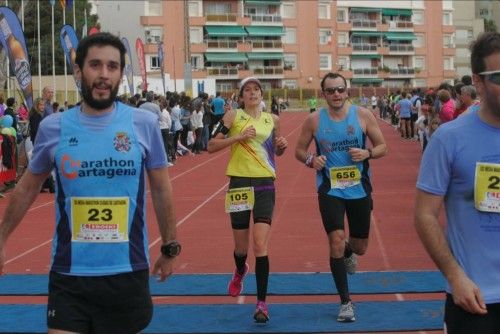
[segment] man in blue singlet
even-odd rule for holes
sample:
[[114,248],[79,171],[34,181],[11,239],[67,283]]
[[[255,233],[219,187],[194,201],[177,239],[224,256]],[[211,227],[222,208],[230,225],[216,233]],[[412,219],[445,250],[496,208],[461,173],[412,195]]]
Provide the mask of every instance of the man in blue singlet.
[[[349,295],[347,273],[354,274],[356,269],[356,254],[363,255],[367,250],[372,206],[370,175],[368,159],[380,158],[386,154],[386,144],[377,122],[372,112],[363,107],[352,105],[348,102],[347,86],[345,78],[337,73],[328,73],[321,81],[322,94],[328,104],[328,108],[321,108],[319,112],[311,113],[304,123],[296,146],[295,157],[309,167],[315,169],[319,206],[323,223],[329,242],[330,267],[341,301],[337,320],[341,322],[350,322],[355,320],[354,308]],[[344,229],[344,217],[347,213],[349,228],[349,239],[347,240]],[[307,152],[313,139],[316,144],[316,153]],[[367,138],[371,141],[372,147],[367,147]]]
[[[426,249],[447,280],[445,310],[444,318],[447,334],[471,333],[492,334],[500,333],[500,146],[500,34],[491,32],[479,36],[471,46],[471,66],[474,84],[482,103],[473,107],[470,111],[454,120],[441,125],[432,136],[422,158],[418,180],[415,210],[415,227]],[[445,234],[439,222],[440,210],[444,203],[447,221]]]
[[125,62],[125,49],[119,38],[108,33],[98,33],[80,40],[76,54],[75,74],[81,85],[82,104],[63,113],[54,113],[43,120],[38,131],[29,167],[11,196],[0,229],[0,272],[5,264],[4,248],[8,237],[18,225],[39,192],[42,184],[53,168],[56,172],[56,226],[53,240],[47,315],[48,333],[138,333],[148,325],[152,317],[152,302],[149,289],[149,262],[146,214],[146,172],[149,179],[150,191],[163,245],[152,272],[160,275],[160,280],[165,280],[172,273],[175,256],[180,252],[180,245],[176,240],[176,224],[172,204],[172,190],[167,168],[167,160],[156,115],[144,112],[115,101]]

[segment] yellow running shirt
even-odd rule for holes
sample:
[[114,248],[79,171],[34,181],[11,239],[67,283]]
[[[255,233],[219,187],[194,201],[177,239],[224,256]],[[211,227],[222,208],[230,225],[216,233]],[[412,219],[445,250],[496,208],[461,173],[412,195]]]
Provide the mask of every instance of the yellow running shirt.
[[230,176],[251,177],[276,177],[275,168],[275,154],[273,138],[274,136],[274,121],[270,113],[261,112],[259,119],[255,119],[246,113],[241,109],[237,109],[235,119],[228,134],[229,138],[235,136],[251,125],[256,129],[256,137],[242,142],[237,142],[231,146],[231,157],[226,170],[226,175]]

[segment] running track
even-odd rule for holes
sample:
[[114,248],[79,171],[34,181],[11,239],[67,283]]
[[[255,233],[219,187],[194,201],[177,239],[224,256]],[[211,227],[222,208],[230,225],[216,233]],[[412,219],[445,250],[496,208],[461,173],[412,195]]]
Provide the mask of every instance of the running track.
[[[413,212],[416,180],[421,154],[419,142],[401,140],[398,134],[388,123],[378,120],[388,145],[388,154],[383,159],[371,160],[374,207],[368,252],[359,261],[358,271],[434,270],[435,266],[425,252],[413,227]],[[229,179],[224,175],[229,153],[228,149],[212,154],[204,153],[200,155],[181,157],[174,167],[170,168],[178,230],[178,238],[183,246],[183,251],[176,264],[176,273],[230,273],[234,265],[232,255],[233,242],[228,218],[224,211],[224,193]],[[283,156],[277,158],[278,172],[276,184],[277,196],[269,253],[272,272],[329,272],[327,240],[321,223],[317,205],[313,170],[305,167],[294,158],[294,149],[301,125],[309,113],[301,112],[287,112],[281,115],[281,134],[288,139],[289,147]],[[43,193],[37,199],[18,228],[11,237],[6,248],[6,273],[38,274],[49,272],[50,247],[55,218],[53,194]],[[159,252],[160,242],[150,198],[148,198],[148,217],[150,249],[153,260]],[[176,301],[203,303],[235,303],[234,299],[227,297],[162,297],[154,299],[156,303]],[[339,297],[287,297],[271,296],[268,302],[306,302],[320,300],[331,300],[337,303]],[[1,302],[29,302],[44,303],[45,297],[0,297]],[[379,298],[401,300],[419,297],[399,295],[378,297]],[[254,297],[239,297],[237,303],[254,303]],[[2,215],[7,204],[8,192],[5,199],[0,200],[0,211]],[[354,300],[378,298],[377,296],[353,296]],[[255,261],[250,250],[249,262],[252,269]],[[434,298],[442,298],[441,294]]]

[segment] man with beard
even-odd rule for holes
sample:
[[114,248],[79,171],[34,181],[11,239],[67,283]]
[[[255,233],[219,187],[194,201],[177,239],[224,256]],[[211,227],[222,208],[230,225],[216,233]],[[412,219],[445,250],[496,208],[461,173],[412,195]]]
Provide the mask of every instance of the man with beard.
[[[418,180],[415,210],[415,223],[416,229],[427,251],[447,280],[444,320],[447,334],[470,333],[495,334],[500,332],[500,225],[500,33],[491,32],[480,35],[471,45],[471,67],[474,84],[482,103],[455,120],[441,125],[432,136],[422,158]],[[444,206],[446,213],[446,234],[440,223],[440,210]]]
[[157,119],[152,113],[139,112],[134,108],[115,101],[124,66],[125,49],[119,38],[108,33],[98,33],[82,39],[78,46],[74,71],[81,83],[83,102],[63,113],[54,113],[41,122],[29,167],[11,196],[0,227],[0,272],[5,264],[5,243],[31,205],[52,168],[56,169],[56,230],[53,243],[47,314],[48,333],[138,333],[148,325],[152,317],[152,302],[149,289],[149,261],[145,211],[146,205],[145,173],[149,178],[151,196],[163,245],[152,270],[162,282],[172,273],[175,256],[180,253],[180,245],[176,240],[176,225],[172,204],[171,184],[167,170],[167,161]]
[[[321,81],[322,95],[328,104],[328,108],[322,108],[317,112],[310,113],[303,125],[296,147],[295,156],[308,167],[316,170],[316,178],[319,206],[324,228],[328,236],[329,248],[329,262],[333,278],[341,300],[341,304],[337,318],[339,322],[351,322],[355,320],[354,308],[349,295],[347,273],[354,274],[356,270],[356,254],[363,255],[367,250],[372,206],[369,160],[383,157],[387,150],[385,141],[373,113],[366,108],[352,105],[348,101],[346,78],[337,73],[327,73]],[[346,238],[344,227],[344,217],[346,213],[349,226],[349,239]],[[307,151],[313,139],[317,145],[315,153]],[[372,148],[367,148],[366,137],[371,141]]]

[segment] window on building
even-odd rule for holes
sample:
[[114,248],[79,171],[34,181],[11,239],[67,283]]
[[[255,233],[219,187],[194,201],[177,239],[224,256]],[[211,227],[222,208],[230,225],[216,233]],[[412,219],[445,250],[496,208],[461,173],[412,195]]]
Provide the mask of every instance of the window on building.
[[293,89],[297,89],[298,87],[297,81],[295,80],[283,80],[282,83],[283,88]]
[[294,28],[285,28],[285,33],[283,37],[283,43],[288,44],[295,44],[297,43],[296,36],[296,29]]
[[416,47],[414,48],[425,47],[425,35],[423,34],[415,34],[416,39],[414,40],[413,41],[413,46]]
[[338,57],[338,70],[341,71],[347,71],[349,68],[349,57],[345,57],[341,56],[342,57]]
[[454,68],[453,57],[444,57],[443,60],[443,64],[444,70],[453,70]]
[[296,18],[296,9],[295,2],[291,1],[282,2],[282,17],[285,18]]
[[320,29],[319,32],[319,44],[323,45],[328,44],[331,42],[332,35],[332,31],[329,29]]
[[337,34],[337,42],[339,47],[347,47],[349,42],[348,33],[342,32]]
[[331,54],[320,54],[319,57],[319,64],[320,70],[331,70],[332,68],[332,58]]
[[224,92],[228,92],[233,90],[233,85],[231,83],[227,83],[221,82],[223,83],[216,83],[216,91]]
[[327,2],[319,2],[318,5],[318,18],[321,19],[330,19],[330,13],[331,7],[329,1]]
[[429,87],[427,85],[427,80],[425,79],[415,79],[414,87],[418,87],[423,88]]
[[190,43],[194,43],[196,44],[203,43],[203,32],[201,27],[192,27],[194,28],[190,28],[189,32],[190,36]]
[[422,11],[413,11],[412,20],[413,23],[418,25],[422,25],[425,23],[424,16],[424,12]]
[[337,22],[346,23],[348,18],[347,13],[347,9],[342,9],[338,8],[337,11]]
[[227,14],[231,12],[231,7],[230,3],[209,2],[208,3],[207,1],[205,9],[207,15],[208,14]]
[[161,16],[163,15],[162,11],[163,3],[161,0],[150,0],[146,2],[147,7],[146,10],[147,16]]
[[297,55],[295,54],[284,54],[283,60],[284,68],[284,69],[288,70],[292,70],[297,69]]
[[454,47],[453,36],[454,35],[448,34],[444,34],[443,37],[443,47],[449,48],[453,48]]
[[149,60],[149,70],[153,71],[158,70],[160,70],[160,64],[159,57],[157,56],[152,56],[150,55],[148,56]]
[[163,30],[162,27],[156,26],[150,26],[145,29],[145,42],[147,43],[151,43],[156,44],[162,41]]
[[443,25],[451,25],[453,24],[452,17],[452,13],[450,12],[443,12]]
[[460,58],[468,60],[470,59],[470,54],[471,56],[470,50],[467,48],[457,48],[455,54],[456,58]]
[[196,70],[201,69],[204,67],[203,60],[203,55],[199,54],[192,54],[191,57],[191,66],[193,70]]
[[201,3],[198,1],[189,1],[188,4],[188,13],[189,17],[197,17],[202,16],[201,9]]
[[422,70],[426,69],[425,68],[425,57],[415,57],[414,60],[414,68]]
[[479,11],[480,16],[483,18],[485,18],[489,17],[489,9],[487,8],[480,8]]

